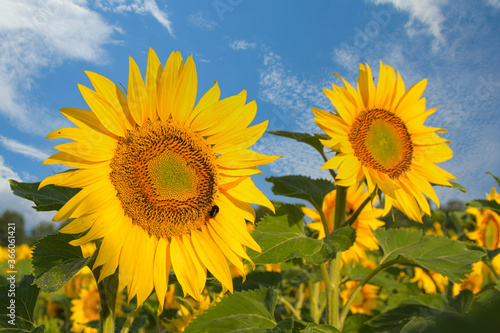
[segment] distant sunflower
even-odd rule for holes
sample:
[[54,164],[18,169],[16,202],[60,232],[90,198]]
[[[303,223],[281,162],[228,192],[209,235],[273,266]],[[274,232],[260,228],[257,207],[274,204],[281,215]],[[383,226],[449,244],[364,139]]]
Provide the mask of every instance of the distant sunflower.
[[[472,207],[465,210],[476,218],[476,230],[466,234],[471,240],[476,240],[479,245],[485,247],[490,250],[494,250],[500,247],[500,216],[495,211],[488,209],[480,209]],[[500,204],[500,196],[493,186],[490,194],[486,195],[488,201],[495,201]]]
[[456,178],[434,164],[452,158],[452,152],[445,139],[438,136],[435,132],[446,132],[442,129],[424,126],[424,122],[428,116],[435,112],[437,108],[425,111],[425,98],[421,98],[427,81],[423,80],[406,90],[402,77],[391,67],[381,63],[377,87],[374,83],[370,66],[360,65],[357,90],[339,76],[346,88],[333,85],[333,90],[323,89],[335,108],[336,114],[313,108],[317,125],[330,137],[322,143],[339,153],[323,165],[324,169],[338,169],[336,184],[347,187],[366,182],[371,193],[378,187],[385,193],[386,210],[393,206],[402,211],[413,220],[421,221],[422,211],[430,215],[430,208],[424,194],[439,205],[439,199],[430,184],[452,186],[448,181]]
[[[383,216],[382,209],[373,208],[371,204],[367,204],[363,209],[352,226],[356,229],[356,240],[353,246],[349,250],[342,252],[342,258],[343,262],[356,262],[367,260],[366,251],[376,250],[380,247],[372,231],[386,224],[376,218]],[[346,210],[347,218],[351,217],[368,197],[368,192],[363,192],[363,188],[350,187],[347,192],[346,204]],[[333,232],[335,214],[336,190],[333,190],[324,197],[322,209],[328,224],[329,232]],[[305,207],[302,208],[305,215],[313,219],[313,222],[307,224],[308,227],[319,232],[318,238],[321,239],[325,237],[324,228],[319,213],[315,210]]]
[[[373,285],[369,284],[365,284],[361,289],[356,295],[350,307],[350,311],[353,313],[357,313],[371,315],[373,314],[373,310],[377,309],[378,305],[378,295],[380,287]],[[344,286],[340,293],[340,297],[343,299],[344,306],[354,290],[360,283],[357,281],[347,281]]]
[[76,246],[102,237],[101,244],[94,268],[102,265],[100,279],[113,274],[119,266],[119,290],[127,287],[129,300],[137,295],[137,305],[144,303],[154,288],[160,302],[161,311],[167,290],[169,271],[173,269],[185,292],[198,300],[204,288],[208,269],[222,284],[227,291],[233,289],[228,261],[243,271],[242,257],[248,259],[244,246],[260,252],[260,247],[248,233],[245,220],[254,221],[255,213],[251,203],[265,206],[273,210],[273,205],[254,184],[249,176],[260,173],[256,166],[273,162],[278,156],[267,156],[247,149],[263,135],[268,121],[248,127],[256,115],[256,101],[246,103],[246,92],[220,100],[220,91],[217,82],[195,105],[197,89],[197,72],[191,55],[184,64],[180,52],[172,52],[164,69],[154,51],[150,48],[145,83],[134,60],[130,58],[128,90],[125,94],[107,78],[91,72],[86,72],[95,90],[79,85],[80,91],[92,111],[66,107],[60,111],[79,128],[62,128],[49,134],[47,138],[66,138],[76,141],[55,146],[60,151],[46,160],[44,164],[63,164],[76,169],[50,176],[41,183],[40,187],[50,184],[83,189],[62,207],[54,217],[54,222],[74,218],[61,232],[73,234],[88,231],[85,236],[71,243]]
[[[71,328],[71,332],[96,333],[99,331],[94,328],[84,325],[93,321],[99,320],[100,304],[99,292],[95,283],[89,284],[88,288],[81,288],[79,292],[78,298],[71,300],[72,305],[71,310],[72,314],[70,319],[73,323]],[[123,315],[122,306],[124,299],[123,294],[119,293],[116,300],[117,306],[115,313],[118,316]]]

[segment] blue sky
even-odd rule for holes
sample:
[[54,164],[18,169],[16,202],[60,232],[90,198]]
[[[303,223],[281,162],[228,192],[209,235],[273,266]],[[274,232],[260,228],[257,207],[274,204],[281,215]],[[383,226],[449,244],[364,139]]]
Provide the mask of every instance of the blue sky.
[[[427,77],[428,85],[425,94],[428,109],[439,105],[439,109],[425,124],[448,129],[445,138],[451,141],[454,158],[439,165],[454,174],[469,191],[466,195],[454,189],[437,188],[442,203],[451,199],[468,200],[483,197],[495,183],[486,170],[500,176],[500,36],[500,0],[455,1],[437,0],[294,1],[202,0],[1,0],[0,20],[0,213],[9,208],[23,213],[29,228],[41,220],[49,221],[54,213],[36,213],[27,201],[12,196],[6,178],[31,182],[38,181],[63,169],[56,166],[42,166],[41,162],[56,151],[51,148],[62,142],[44,139],[51,130],[72,125],[57,111],[64,107],[87,108],[76,84],[90,85],[84,70],[94,71],[126,86],[128,74],[128,55],[135,59],[144,74],[148,49],[152,47],[164,63],[173,50],[180,50],[185,59],[192,53],[197,66],[200,97],[217,79],[224,98],[247,89],[248,101],[256,99],[258,111],[255,123],[270,119],[269,130],[286,130],[306,132],[320,132],[313,121],[311,106],[331,110],[330,104],[321,91],[332,83],[341,84],[332,73],[338,73],[352,83],[357,79],[359,62],[368,62],[377,74],[380,60],[399,70],[407,87]],[[266,134],[253,148],[258,151],[282,155],[286,157],[263,169],[264,173],[256,182],[268,195],[270,186],[263,178],[272,175],[301,174],[316,177],[329,176],[320,169],[322,161],[305,146]]]

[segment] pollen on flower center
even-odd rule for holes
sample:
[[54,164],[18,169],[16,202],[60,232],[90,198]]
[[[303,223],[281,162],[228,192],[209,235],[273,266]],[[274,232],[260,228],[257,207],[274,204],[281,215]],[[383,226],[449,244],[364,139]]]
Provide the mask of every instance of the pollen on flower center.
[[187,234],[205,224],[213,205],[217,190],[217,179],[216,156],[202,137],[172,122],[148,121],[145,125],[129,132],[129,138],[120,138],[114,157],[111,162],[111,182],[115,187],[126,215],[132,219],[132,223],[140,226],[150,234],[165,238]]
[[354,121],[348,138],[354,150],[354,154],[360,161],[363,165],[384,173],[396,180],[399,176],[410,168],[413,154],[413,146],[410,135],[403,121],[396,115],[390,111],[379,109],[373,109],[362,112]]

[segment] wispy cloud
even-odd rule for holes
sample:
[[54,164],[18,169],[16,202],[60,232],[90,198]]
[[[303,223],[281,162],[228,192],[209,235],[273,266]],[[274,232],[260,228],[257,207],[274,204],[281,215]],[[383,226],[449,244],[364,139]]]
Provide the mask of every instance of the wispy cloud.
[[494,7],[499,8],[500,8],[500,0],[486,0],[487,4],[488,4]]
[[282,57],[271,50],[264,50],[263,61],[263,67],[259,70],[260,78],[259,83],[260,87],[259,92],[259,98],[275,106],[269,128],[273,130],[294,127],[298,130],[309,132],[318,130],[311,116],[312,114],[311,107],[328,107],[329,105],[322,92],[322,88],[329,86],[326,80],[315,81],[311,79],[301,79],[283,64]]
[[[284,65],[282,57],[269,49],[264,49],[263,64],[259,71],[260,77],[259,99],[270,104],[272,108],[266,108],[271,110],[267,116],[269,120],[268,130],[281,130],[312,133],[312,132],[321,132],[314,122],[311,107],[329,108],[329,104],[323,95],[322,88],[327,86],[327,82],[322,80],[302,79],[291,70]],[[272,172],[277,175],[298,174],[310,176],[314,178],[328,177],[329,173],[319,168],[325,163],[318,153],[311,147],[305,144],[300,144],[293,140],[266,134],[253,148],[264,154],[282,155],[284,159],[279,159],[270,166]]]
[[10,151],[23,155],[35,160],[43,161],[49,157],[49,155],[42,151],[34,147],[30,146],[9,138],[0,135],[0,144]]
[[245,50],[250,48],[254,48],[256,47],[256,43],[254,42],[250,42],[243,40],[236,40],[231,43],[230,46],[233,50]]
[[[436,42],[434,45],[436,47],[445,42],[445,38],[442,32],[445,17],[442,12],[441,7],[449,2],[446,0],[370,0],[378,4],[383,3],[389,3],[394,5],[399,10],[408,12],[410,19],[406,26],[408,32],[410,36],[426,31],[434,37]],[[423,29],[421,25],[425,26]]]
[[218,24],[214,21],[207,19],[202,15],[201,11],[191,14],[188,18],[188,22],[192,25],[196,27],[200,28],[204,30],[213,31]]
[[[31,100],[28,93],[32,86],[34,81],[40,74],[42,69],[53,67],[68,59],[100,62],[106,53],[102,46],[111,41],[114,28],[103,21],[98,14],[81,5],[81,1],[36,0],[3,0],[0,15],[0,98],[2,102],[0,106],[0,112],[22,131],[39,134],[60,124],[60,120],[55,121],[43,107],[37,106],[35,101]],[[31,112],[34,108],[38,112]]]
[[96,6],[101,9],[105,11],[110,11],[119,13],[128,12],[133,12],[137,14],[144,15],[150,14],[161,24],[166,28],[172,37],[174,37],[174,34],[172,22],[169,18],[169,15],[164,11],[159,8],[155,0],[96,0]]

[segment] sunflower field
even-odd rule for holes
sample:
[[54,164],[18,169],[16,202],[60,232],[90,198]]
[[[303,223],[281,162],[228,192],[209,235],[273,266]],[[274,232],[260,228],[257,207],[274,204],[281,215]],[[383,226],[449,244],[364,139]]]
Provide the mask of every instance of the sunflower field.
[[[0,332],[319,332],[498,332],[500,328],[500,215],[500,179],[491,173],[492,188],[486,196],[470,202],[441,204],[433,186],[448,186],[466,192],[453,175],[437,165],[452,158],[451,143],[442,136],[447,130],[423,125],[429,116],[438,117],[437,107],[427,109],[425,95],[426,79],[406,88],[402,75],[387,64],[380,63],[377,83],[368,64],[360,64],[358,81],[351,84],[338,75],[337,84],[323,91],[332,104],[331,111],[311,107],[311,115],[318,127],[317,134],[269,130],[266,135],[280,136],[311,147],[322,157],[331,177],[317,180],[304,175],[266,176],[257,168],[283,157],[263,154],[250,150],[266,131],[268,121],[252,125],[258,109],[255,101],[247,102],[247,91],[223,99],[217,82],[197,100],[197,73],[192,55],[185,60],[179,52],[172,52],[164,65],[150,48],[144,77],[135,61],[130,57],[128,85],[119,87],[98,73],[86,72],[93,87],[78,86],[89,109],[65,108],[60,112],[76,126],[50,132],[46,138],[71,140],[55,147],[58,151],[43,163],[65,165],[68,169],[36,183],[9,182],[14,194],[31,201],[37,211],[54,211],[53,221],[61,224],[57,232],[36,240],[34,247],[14,244],[15,225],[8,227],[9,246],[1,248],[0,307]],[[270,201],[253,181],[264,176],[281,201]]]

